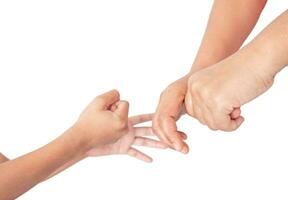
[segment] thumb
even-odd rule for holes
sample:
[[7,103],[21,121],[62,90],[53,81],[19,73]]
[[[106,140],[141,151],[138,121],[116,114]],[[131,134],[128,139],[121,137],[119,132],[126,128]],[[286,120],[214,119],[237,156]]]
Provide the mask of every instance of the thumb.
[[239,117],[240,117],[241,113],[241,109],[238,107],[239,108],[234,108],[234,110],[232,111],[230,115],[231,119],[235,120],[236,119]]
[[241,116],[238,117],[238,118],[230,120],[230,123],[228,123],[228,129],[225,131],[233,131],[239,128],[244,121],[244,118]]
[[127,119],[128,118],[129,106],[129,102],[127,101],[122,100],[116,103],[116,108],[114,112],[116,114],[121,118],[123,119]]

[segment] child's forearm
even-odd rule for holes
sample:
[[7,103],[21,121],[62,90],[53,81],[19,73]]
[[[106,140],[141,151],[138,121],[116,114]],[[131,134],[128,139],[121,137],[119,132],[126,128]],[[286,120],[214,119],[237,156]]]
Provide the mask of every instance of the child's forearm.
[[86,158],[87,157],[83,154],[81,155],[80,155],[76,157],[72,160],[69,161],[61,166],[51,173],[48,177],[43,180],[44,181],[45,181],[60,173],[66,169],[72,166],[82,160]]
[[23,156],[13,160],[5,162],[0,165],[0,200],[7,200],[14,199],[22,194],[37,184],[46,179],[58,169],[70,161],[84,154],[85,150],[84,151],[85,144],[77,141],[75,137],[76,134],[71,134],[76,131],[72,128],[65,133],[61,136],[45,146],[35,151]]
[[241,46],[254,27],[265,5],[267,0],[215,0],[209,19],[207,27],[199,49],[191,70],[194,72],[214,64],[220,61],[229,56],[238,50]]
[[[68,162],[64,164],[60,167],[57,169],[44,180],[43,181],[47,180],[68,168],[75,164],[89,156],[86,154],[81,154],[79,155],[72,160],[71,160]],[[97,148],[93,149],[93,157],[100,156],[110,155],[109,154],[109,150],[105,149],[105,146],[103,149],[103,147],[101,148]]]

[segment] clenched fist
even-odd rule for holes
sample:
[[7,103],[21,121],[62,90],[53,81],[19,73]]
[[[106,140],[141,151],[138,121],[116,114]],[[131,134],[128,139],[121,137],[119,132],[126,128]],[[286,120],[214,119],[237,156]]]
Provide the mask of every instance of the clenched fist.
[[251,65],[247,66],[245,62],[241,62],[241,56],[237,55],[237,57],[233,56],[215,65],[200,71],[194,74],[189,78],[188,85],[188,89],[185,100],[185,104],[188,114],[197,119],[203,124],[207,125],[210,129],[215,130],[232,131],[238,128],[243,123],[244,119],[241,115],[240,107],[253,99],[263,93],[273,85],[273,77],[263,73],[259,67]]

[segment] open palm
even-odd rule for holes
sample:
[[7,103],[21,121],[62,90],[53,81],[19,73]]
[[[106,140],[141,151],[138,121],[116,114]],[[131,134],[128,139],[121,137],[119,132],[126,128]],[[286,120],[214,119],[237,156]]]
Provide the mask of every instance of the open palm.
[[96,147],[88,152],[88,156],[96,156],[116,154],[126,154],[146,162],[153,162],[151,157],[136,149],[132,146],[141,146],[164,149],[167,148],[167,145],[157,140],[151,139],[144,136],[157,136],[153,132],[152,127],[135,127],[135,125],[149,121],[151,121],[153,117],[153,114],[143,114],[145,115],[140,115],[129,118],[128,125],[127,123],[128,129],[127,133],[120,138],[115,142],[111,144],[104,145],[100,147]]

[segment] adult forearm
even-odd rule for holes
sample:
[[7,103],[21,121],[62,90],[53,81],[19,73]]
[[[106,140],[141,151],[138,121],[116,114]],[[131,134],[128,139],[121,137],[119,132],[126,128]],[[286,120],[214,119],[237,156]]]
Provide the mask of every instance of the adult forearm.
[[269,25],[253,40],[238,52],[230,58],[236,62],[239,62],[248,67],[252,70],[257,72],[265,80],[273,79],[276,74],[283,68],[288,65],[288,59],[287,55],[288,49],[288,10],[286,10]]
[[207,26],[206,30],[192,68],[192,72],[197,71],[203,68],[207,67],[220,61],[234,53],[239,49],[247,37],[253,29],[265,5],[267,0],[215,0],[213,5]]
[[79,151],[81,154],[82,150],[81,143],[76,143],[74,139],[71,136],[70,132],[74,130],[70,129],[65,133],[61,136],[52,142],[45,146],[35,151],[23,156],[13,160],[5,162],[0,165],[0,200],[6,200],[14,199],[45,179],[61,166],[79,156]]

